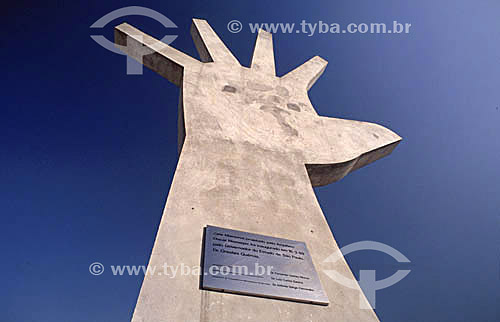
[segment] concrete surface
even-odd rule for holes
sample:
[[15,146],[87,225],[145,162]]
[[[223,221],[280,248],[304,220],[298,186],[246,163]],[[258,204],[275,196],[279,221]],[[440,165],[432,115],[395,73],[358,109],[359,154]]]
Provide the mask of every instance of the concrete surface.
[[282,77],[276,77],[271,34],[261,30],[258,35],[250,68],[242,67],[205,20],[193,19],[191,33],[202,61],[196,60],[126,24],[115,27],[115,42],[129,55],[180,87],[179,118],[179,161],[148,265],[159,270],[164,264],[194,267],[200,265],[203,227],[211,225],[306,242],[330,302],[328,307],[200,290],[198,275],[169,276],[154,274],[145,277],[133,316],[133,322],[186,321],[273,321],[379,321],[373,311],[360,309],[360,289],[350,289],[330,279],[322,270],[336,270],[344,276],[355,279],[346,262],[323,263],[338,248],[311,187],[337,181],[352,171],[389,154],[402,138],[378,124],[318,116],[306,93],[326,68],[327,62],[318,55]]

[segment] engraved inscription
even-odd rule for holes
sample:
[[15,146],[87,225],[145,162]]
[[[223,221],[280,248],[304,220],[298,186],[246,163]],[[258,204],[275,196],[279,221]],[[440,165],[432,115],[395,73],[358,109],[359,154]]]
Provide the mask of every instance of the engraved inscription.
[[328,299],[322,287],[305,243],[211,226],[207,226],[205,233],[205,247],[203,268],[202,285],[204,289],[290,300],[324,305],[328,305]]

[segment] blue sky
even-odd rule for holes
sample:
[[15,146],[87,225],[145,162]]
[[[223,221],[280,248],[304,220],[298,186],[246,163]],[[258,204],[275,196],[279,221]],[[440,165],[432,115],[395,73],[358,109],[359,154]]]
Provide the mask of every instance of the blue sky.
[[[246,25],[255,22],[323,22],[343,24],[398,21],[412,23],[411,33],[395,35],[353,34],[275,34],[274,39],[278,75],[282,75],[316,54],[330,61],[326,71],[309,93],[312,102],[320,115],[376,122],[393,130],[404,138],[392,155],[358,171],[332,185],[316,189],[317,196],[340,247],[363,239],[386,243],[406,255],[412,263],[398,263],[383,253],[366,251],[349,254],[346,258],[356,276],[360,269],[376,269],[378,279],[392,275],[397,269],[412,269],[411,273],[397,285],[377,292],[377,313],[382,321],[499,321],[500,290],[500,110],[500,38],[499,1],[488,1],[275,1],[258,4],[254,1],[184,1],[178,2],[146,1],[139,4],[163,13],[179,27],[167,31],[178,36],[171,46],[197,57],[189,32],[191,17],[206,18],[243,64],[249,64],[255,38]],[[133,16],[116,19],[101,30],[91,30],[89,26],[109,11],[138,3],[128,1],[82,2],[57,1],[50,5],[22,2],[6,5],[3,11],[2,79],[3,102],[0,120],[0,176],[2,279],[0,299],[3,322],[52,321],[126,321],[130,318],[143,276],[116,277],[107,272],[97,278],[88,273],[88,264],[98,261],[106,265],[144,265],[147,261],[177,161],[177,87],[147,69],[142,76],[126,76],[125,58],[105,50],[89,37],[101,33],[112,40],[113,26],[125,21],[160,39],[166,32],[160,23],[146,17]],[[243,22],[244,29],[235,35],[225,28],[233,18]]]

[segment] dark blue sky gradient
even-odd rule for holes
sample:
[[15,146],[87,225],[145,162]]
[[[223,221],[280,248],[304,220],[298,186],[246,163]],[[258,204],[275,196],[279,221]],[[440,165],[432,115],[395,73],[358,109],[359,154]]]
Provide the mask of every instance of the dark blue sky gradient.
[[[278,75],[282,75],[316,54],[330,61],[326,71],[309,93],[320,115],[376,122],[392,129],[405,138],[391,156],[353,173],[338,183],[315,190],[338,243],[342,246],[365,239],[386,243],[406,255],[412,263],[401,264],[383,253],[364,251],[346,256],[356,276],[360,269],[376,269],[378,280],[391,275],[400,268],[413,270],[402,282],[377,293],[377,313],[383,322],[416,321],[499,321],[500,193],[500,3],[496,0],[464,1],[263,1],[227,1],[147,1],[143,2],[117,1],[54,2],[51,6],[25,2],[4,5],[2,23],[2,106],[0,120],[0,163],[1,263],[0,320],[6,322],[127,321],[131,315],[143,276],[111,276],[109,265],[146,265],[177,161],[177,87],[147,69],[141,77],[125,75],[125,57],[108,52],[89,37],[101,33],[112,40],[113,26],[125,21],[160,39],[166,30],[151,18],[134,16],[117,19],[99,31],[88,27],[107,12],[130,5],[140,5],[162,12],[180,28],[166,31],[180,36],[171,45],[197,57],[189,32],[192,17],[206,18],[243,65],[249,64],[255,38],[247,26],[248,22],[326,22],[330,23],[411,22],[411,34],[389,35],[357,34],[275,34],[274,39]],[[101,261],[108,270],[97,278],[88,273],[89,263]],[[231,34],[225,27],[231,19],[240,20],[246,28],[239,34]]]

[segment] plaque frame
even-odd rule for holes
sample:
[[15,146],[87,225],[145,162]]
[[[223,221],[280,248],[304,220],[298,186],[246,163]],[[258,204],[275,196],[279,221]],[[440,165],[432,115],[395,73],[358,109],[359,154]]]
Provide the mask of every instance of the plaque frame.
[[327,306],[329,302],[314,265],[306,244],[302,242],[208,225],[204,228],[202,252],[202,271],[200,283],[200,289],[214,291],[306,303]]

